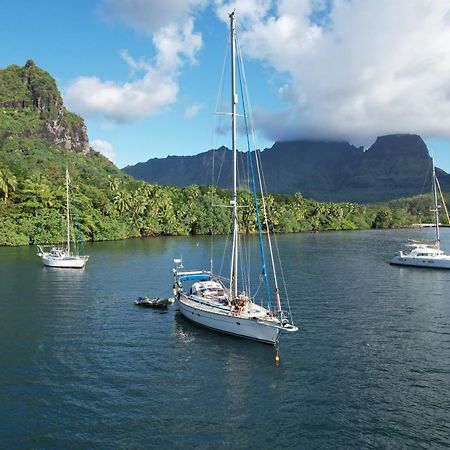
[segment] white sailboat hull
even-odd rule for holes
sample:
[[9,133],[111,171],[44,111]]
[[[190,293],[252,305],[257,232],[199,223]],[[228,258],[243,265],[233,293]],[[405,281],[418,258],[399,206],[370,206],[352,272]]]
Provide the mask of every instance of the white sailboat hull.
[[450,269],[450,257],[424,257],[410,256],[412,257],[396,255],[391,261],[390,264],[395,265],[409,266],[427,268],[446,269]]
[[278,338],[280,331],[280,327],[263,321],[231,315],[225,312],[224,313],[214,312],[192,306],[193,302],[184,294],[180,294],[176,299],[176,305],[185,318],[197,324],[216,331],[269,344],[275,344]]
[[39,254],[40,257],[44,265],[48,267],[63,268],[76,268],[80,269],[84,268],[88,259],[88,256],[75,256],[59,258],[55,258],[49,255],[43,255]]

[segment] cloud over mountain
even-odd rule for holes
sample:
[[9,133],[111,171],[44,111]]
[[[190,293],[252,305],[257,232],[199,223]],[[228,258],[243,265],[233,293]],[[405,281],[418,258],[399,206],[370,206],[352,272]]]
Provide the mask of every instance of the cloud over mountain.
[[247,55],[260,61],[289,76],[288,84],[279,88],[280,99],[286,104],[283,111],[259,111],[256,121],[270,139],[277,140],[307,137],[352,138],[357,141],[369,141],[379,134],[398,132],[418,132],[425,136],[443,135],[450,136],[450,124],[445,118],[450,116],[450,78],[448,70],[450,66],[450,3],[446,0],[397,0],[334,0],[281,0],[274,2],[263,0],[242,0],[234,2],[220,2],[217,9],[219,17],[227,21],[225,12],[234,7],[245,10],[245,18],[239,20],[240,38]]
[[308,138],[350,139],[357,144],[369,144],[379,134],[418,132],[425,137],[450,136],[450,124],[445,118],[450,117],[450,49],[450,3],[446,0],[241,0],[166,0],[162,3],[156,0],[103,0],[98,10],[100,15],[107,20],[120,22],[151,38],[155,52],[153,60],[135,59],[123,50],[122,56],[134,74],[142,73],[139,78],[120,83],[87,76],[76,78],[66,91],[66,101],[72,109],[85,116],[100,116],[118,123],[129,122],[156,114],[176,101],[180,90],[179,77],[185,66],[194,63],[202,44],[202,36],[195,26],[208,7],[212,7],[220,19],[228,23],[228,13],[236,7],[239,37],[246,55],[259,61],[287,80],[278,87],[280,106],[277,111],[258,108],[255,113],[256,125],[269,140]]

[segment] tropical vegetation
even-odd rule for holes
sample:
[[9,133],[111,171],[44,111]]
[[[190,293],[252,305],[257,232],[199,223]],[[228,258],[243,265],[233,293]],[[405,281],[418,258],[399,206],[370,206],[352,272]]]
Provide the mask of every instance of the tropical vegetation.
[[[135,180],[118,169],[102,155],[94,151],[84,155],[49,145],[44,139],[11,136],[0,143],[0,245],[22,245],[63,242],[65,235],[64,227],[65,205],[64,176],[66,165],[70,171],[75,201],[76,217],[85,240],[98,241],[162,235],[228,234],[230,208],[222,207],[229,205],[229,191],[210,186],[191,186],[183,188],[153,184]],[[294,195],[268,195],[266,199],[269,216],[269,227],[276,232],[291,232],[402,227],[423,221],[431,221],[427,196],[384,205],[367,206],[351,203],[325,203],[303,198],[299,192]],[[255,233],[257,229],[251,192],[241,191],[239,197],[239,218],[242,232]]]
[[[178,235],[227,234],[230,225],[229,191],[215,187],[194,185],[182,188],[138,181],[120,170],[104,156],[92,150],[86,152],[87,140],[83,119],[66,110],[53,78],[29,60],[23,68],[12,66],[0,71],[0,245],[26,245],[64,242],[65,236],[65,167],[69,169],[74,201],[72,207],[74,220],[78,223],[85,240],[96,241],[163,235]],[[326,203],[304,198],[299,192],[294,195],[267,195],[266,200],[270,229],[279,233],[292,232],[402,227],[431,219],[426,197],[382,205],[366,206],[353,203]],[[243,189],[239,196],[239,216],[240,228],[243,233],[256,233],[257,225],[254,215],[253,194]],[[78,140],[80,145],[75,145],[71,151],[63,148]],[[68,139],[60,145],[59,135]]]

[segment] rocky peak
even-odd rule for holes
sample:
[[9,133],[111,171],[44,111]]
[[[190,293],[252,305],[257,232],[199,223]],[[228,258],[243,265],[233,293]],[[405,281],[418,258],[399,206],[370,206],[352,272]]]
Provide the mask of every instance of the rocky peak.
[[371,147],[367,150],[366,155],[375,157],[386,156],[391,158],[402,157],[412,158],[429,159],[429,153],[426,144],[420,136],[413,134],[393,134],[391,135],[379,136]]
[[[55,81],[49,73],[37,67],[33,60],[29,59],[23,67],[12,65],[0,71],[0,108],[6,113],[12,110],[21,110],[29,114],[33,126],[24,127],[23,134],[43,137],[54,145],[70,150],[83,153],[89,152],[89,144],[86,127],[82,118],[68,111],[64,106],[62,98]],[[33,116],[38,117],[39,125],[35,125],[36,120]]]

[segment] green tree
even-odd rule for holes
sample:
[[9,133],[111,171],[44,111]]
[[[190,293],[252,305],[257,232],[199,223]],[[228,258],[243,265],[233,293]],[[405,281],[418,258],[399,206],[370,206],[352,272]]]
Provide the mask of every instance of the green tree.
[[113,192],[117,191],[120,185],[120,181],[116,178],[111,176],[112,175],[108,175],[107,180],[107,188],[108,190]]
[[116,207],[119,212],[122,213],[127,212],[130,208],[132,198],[130,193],[126,191],[118,191],[115,195],[113,200]]
[[389,208],[383,207],[378,210],[375,216],[372,224],[372,228],[380,229],[384,228],[388,228],[391,226],[393,217],[392,212]]
[[0,167],[0,189],[4,202],[7,203],[8,197],[10,192],[14,192],[16,190],[17,182],[17,178],[8,168],[4,167]]

